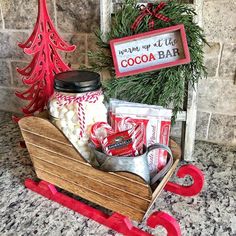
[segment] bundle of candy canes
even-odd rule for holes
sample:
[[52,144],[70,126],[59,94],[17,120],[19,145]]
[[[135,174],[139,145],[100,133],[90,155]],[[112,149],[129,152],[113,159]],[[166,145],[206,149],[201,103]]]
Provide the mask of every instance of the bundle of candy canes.
[[[117,156],[135,156],[143,154],[143,149],[144,145],[148,147],[149,146],[156,143],[167,145],[169,144],[169,138],[171,123],[172,110],[158,106],[127,102],[115,99],[111,99],[109,105],[109,121],[110,125],[104,122],[96,123],[92,126],[91,133],[91,140],[98,148],[102,148],[103,152],[108,155]],[[160,149],[158,150],[154,150],[148,154],[148,160],[151,177],[161,170],[167,164],[167,152]]]
[[138,124],[138,125],[133,122],[128,118],[122,119],[123,126],[120,125],[118,131],[115,131],[108,123],[102,122],[98,122],[94,124],[91,128],[91,140],[97,148],[101,148],[106,155],[117,156],[137,156],[143,154],[143,149],[144,141],[143,143],[144,128],[142,124]]

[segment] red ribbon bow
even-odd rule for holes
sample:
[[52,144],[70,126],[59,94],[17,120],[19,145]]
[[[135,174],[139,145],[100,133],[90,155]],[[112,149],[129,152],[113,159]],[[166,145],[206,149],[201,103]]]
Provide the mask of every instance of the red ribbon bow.
[[168,17],[167,17],[160,13],[158,12],[161,10],[166,6],[166,4],[165,2],[161,2],[160,5],[159,3],[155,9],[153,9],[153,5],[152,3],[148,3],[146,8],[142,9],[141,8],[141,13],[137,18],[131,27],[131,28],[133,31],[137,29],[137,28],[144,18],[146,16],[151,16],[148,23],[149,25],[149,29],[152,30],[154,29],[154,23],[155,25],[154,18],[155,18],[159,19],[165,22],[169,22],[171,19]]

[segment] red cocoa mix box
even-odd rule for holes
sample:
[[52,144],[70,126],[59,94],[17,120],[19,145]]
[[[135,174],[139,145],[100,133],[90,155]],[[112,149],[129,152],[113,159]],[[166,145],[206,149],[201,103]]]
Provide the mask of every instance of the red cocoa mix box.
[[[172,111],[169,109],[165,109],[160,107],[156,107],[147,105],[137,106],[132,107],[130,103],[128,107],[127,104],[119,104],[117,107],[113,108],[112,116],[113,122],[113,129],[118,130],[121,122],[126,118],[130,118],[133,122],[137,124],[141,124],[145,127],[144,130],[143,140],[146,146],[149,146],[156,143],[160,143],[165,145],[169,145],[169,138],[171,125],[171,121]],[[160,149],[158,150],[154,150],[148,154],[148,159],[150,172],[152,177],[154,175],[166,165],[167,159],[167,152]]]
[[162,106],[150,105],[138,103],[134,103],[120,100],[111,98],[109,102],[108,114],[109,116],[109,122],[112,128],[114,129],[115,125],[114,126],[115,109],[121,106],[122,107],[132,107],[130,108],[138,107],[143,108],[145,107],[158,109],[156,108],[163,108]]

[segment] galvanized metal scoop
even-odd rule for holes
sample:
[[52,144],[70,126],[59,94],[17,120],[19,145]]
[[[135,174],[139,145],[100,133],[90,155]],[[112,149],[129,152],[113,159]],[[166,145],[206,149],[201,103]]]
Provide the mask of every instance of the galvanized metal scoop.
[[[159,144],[154,144],[150,146],[147,149],[144,145],[144,154],[135,157],[117,156],[110,156],[105,154],[100,150],[95,148],[95,147],[91,142],[89,145],[94,153],[96,159],[100,166],[96,167],[97,168],[101,170],[111,172],[109,171],[116,172],[122,171],[127,172],[129,172],[139,176],[144,179],[147,183],[152,185],[165,176],[165,175],[171,167],[173,163],[173,158],[172,153],[169,147],[165,145]],[[167,151],[170,155],[167,163],[165,167],[153,177],[151,179],[148,163],[147,157],[149,153],[156,149],[163,149]]]

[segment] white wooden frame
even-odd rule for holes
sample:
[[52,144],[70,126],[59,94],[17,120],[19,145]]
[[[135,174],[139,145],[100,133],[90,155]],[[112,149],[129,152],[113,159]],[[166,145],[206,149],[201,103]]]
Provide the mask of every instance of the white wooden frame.
[[[178,113],[177,117],[177,121],[182,121],[181,143],[182,153],[182,158],[187,161],[193,160],[193,156],[195,139],[196,126],[197,112],[197,91],[198,87],[195,83],[194,88],[187,85],[185,86],[188,91],[186,98],[185,96],[184,107],[183,105],[184,110]],[[106,40],[105,35],[109,32],[111,24],[111,15],[113,11],[113,5],[112,0],[100,0],[100,20],[101,30],[103,34],[103,39]],[[201,27],[202,23],[202,0],[194,0],[194,6],[196,6],[196,10],[198,14],[198,19],[196,19]]]

